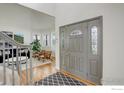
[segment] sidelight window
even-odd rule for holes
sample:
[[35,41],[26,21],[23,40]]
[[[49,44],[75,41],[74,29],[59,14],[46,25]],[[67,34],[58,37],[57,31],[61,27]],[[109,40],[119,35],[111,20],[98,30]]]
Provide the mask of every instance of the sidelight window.
[[62,38],[62,48],[64,48],[64,31],[61,32]]
[[97,27],[95,26],[94,25],[91,29],[91,51],[93,55],[97,55],[97,51],[98,45],[97,47],[98,40],[97,42],[98,36]]

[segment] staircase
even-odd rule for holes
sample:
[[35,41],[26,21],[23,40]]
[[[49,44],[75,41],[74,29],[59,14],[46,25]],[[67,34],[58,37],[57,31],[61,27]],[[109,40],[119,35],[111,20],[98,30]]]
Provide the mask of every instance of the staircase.
[[[0,56],[2,57],[0,61],[1,61],[0,64],[0,69],[1,67],[0,74],[1,72],[0,77],[1,77],[0,80],[0,85],[24,85],[24,84],[28,85],[32,85],[32,55],[31,46],[29,45],[23,45],[19,43],[18,43],[10,37],[4,33],[2,32],[0,32]],[[22,64],[24,68],[25,66],[25,71],[23,68],[22,70]],[[26,74],[23,74],[24,73]]]

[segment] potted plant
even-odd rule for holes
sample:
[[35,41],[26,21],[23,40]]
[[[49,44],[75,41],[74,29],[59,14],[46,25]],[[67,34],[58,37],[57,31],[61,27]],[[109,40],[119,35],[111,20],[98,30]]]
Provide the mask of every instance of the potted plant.
[[37,35],[36,34],[36,39],[31,43],[33,52],[38,52],[42,49],[41,48],[40,40],[37,39]]

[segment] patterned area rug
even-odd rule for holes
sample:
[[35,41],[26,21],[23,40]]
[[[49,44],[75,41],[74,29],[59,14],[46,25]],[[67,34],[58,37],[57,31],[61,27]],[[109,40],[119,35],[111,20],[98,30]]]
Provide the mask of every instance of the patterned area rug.
[[62,86],[66,85],[71,86],[80,86],[87,85],[83,83],[74,79],[67,76],[59,72],[58,72],[45,78],[37,82],[35,82],[35,85],[50,85],[61,86],[62,84]]

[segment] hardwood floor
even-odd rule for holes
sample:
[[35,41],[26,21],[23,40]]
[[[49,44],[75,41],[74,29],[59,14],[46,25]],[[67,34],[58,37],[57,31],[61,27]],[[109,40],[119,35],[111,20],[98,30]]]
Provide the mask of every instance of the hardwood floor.
[[[44,79],[44,78],[57,72],[57,70],[55,68],[55,64],[56,63],[53,62],[49,63],[38,66],[32,68],[33,76],[32,81],[33,79],[33,83],[42,79]],[[83,80],[71,74],[61,70],[60,72],[68,76],[81,82],[87,85],[96,85],[94,83],[90,82],[87,80]],[[23,70],[22,73],[22,78],[21,82],[22,80],[21,85],[28,85],[26,78],[26,70]],[[30,71],[28,68],[28,82],[30,81],[30,77],[29,79],[30,75]]]
[[[40,80],[52,74],[57,72],[57,71],[52,63],[47,63],[49,64],[45,64],[32,68],[33,76],[32,80],[33,78],[33,82],[39,81]],[[22,71],[22,80],[20,81],[22,81],[21,85],[27,85],[27,84],[26,80],[27,82],[26,77],[26,70]],[[30,77],[30,71],[28,68],[28,77]],[[28,78],[28,82],[30,79],[31,78]]]

